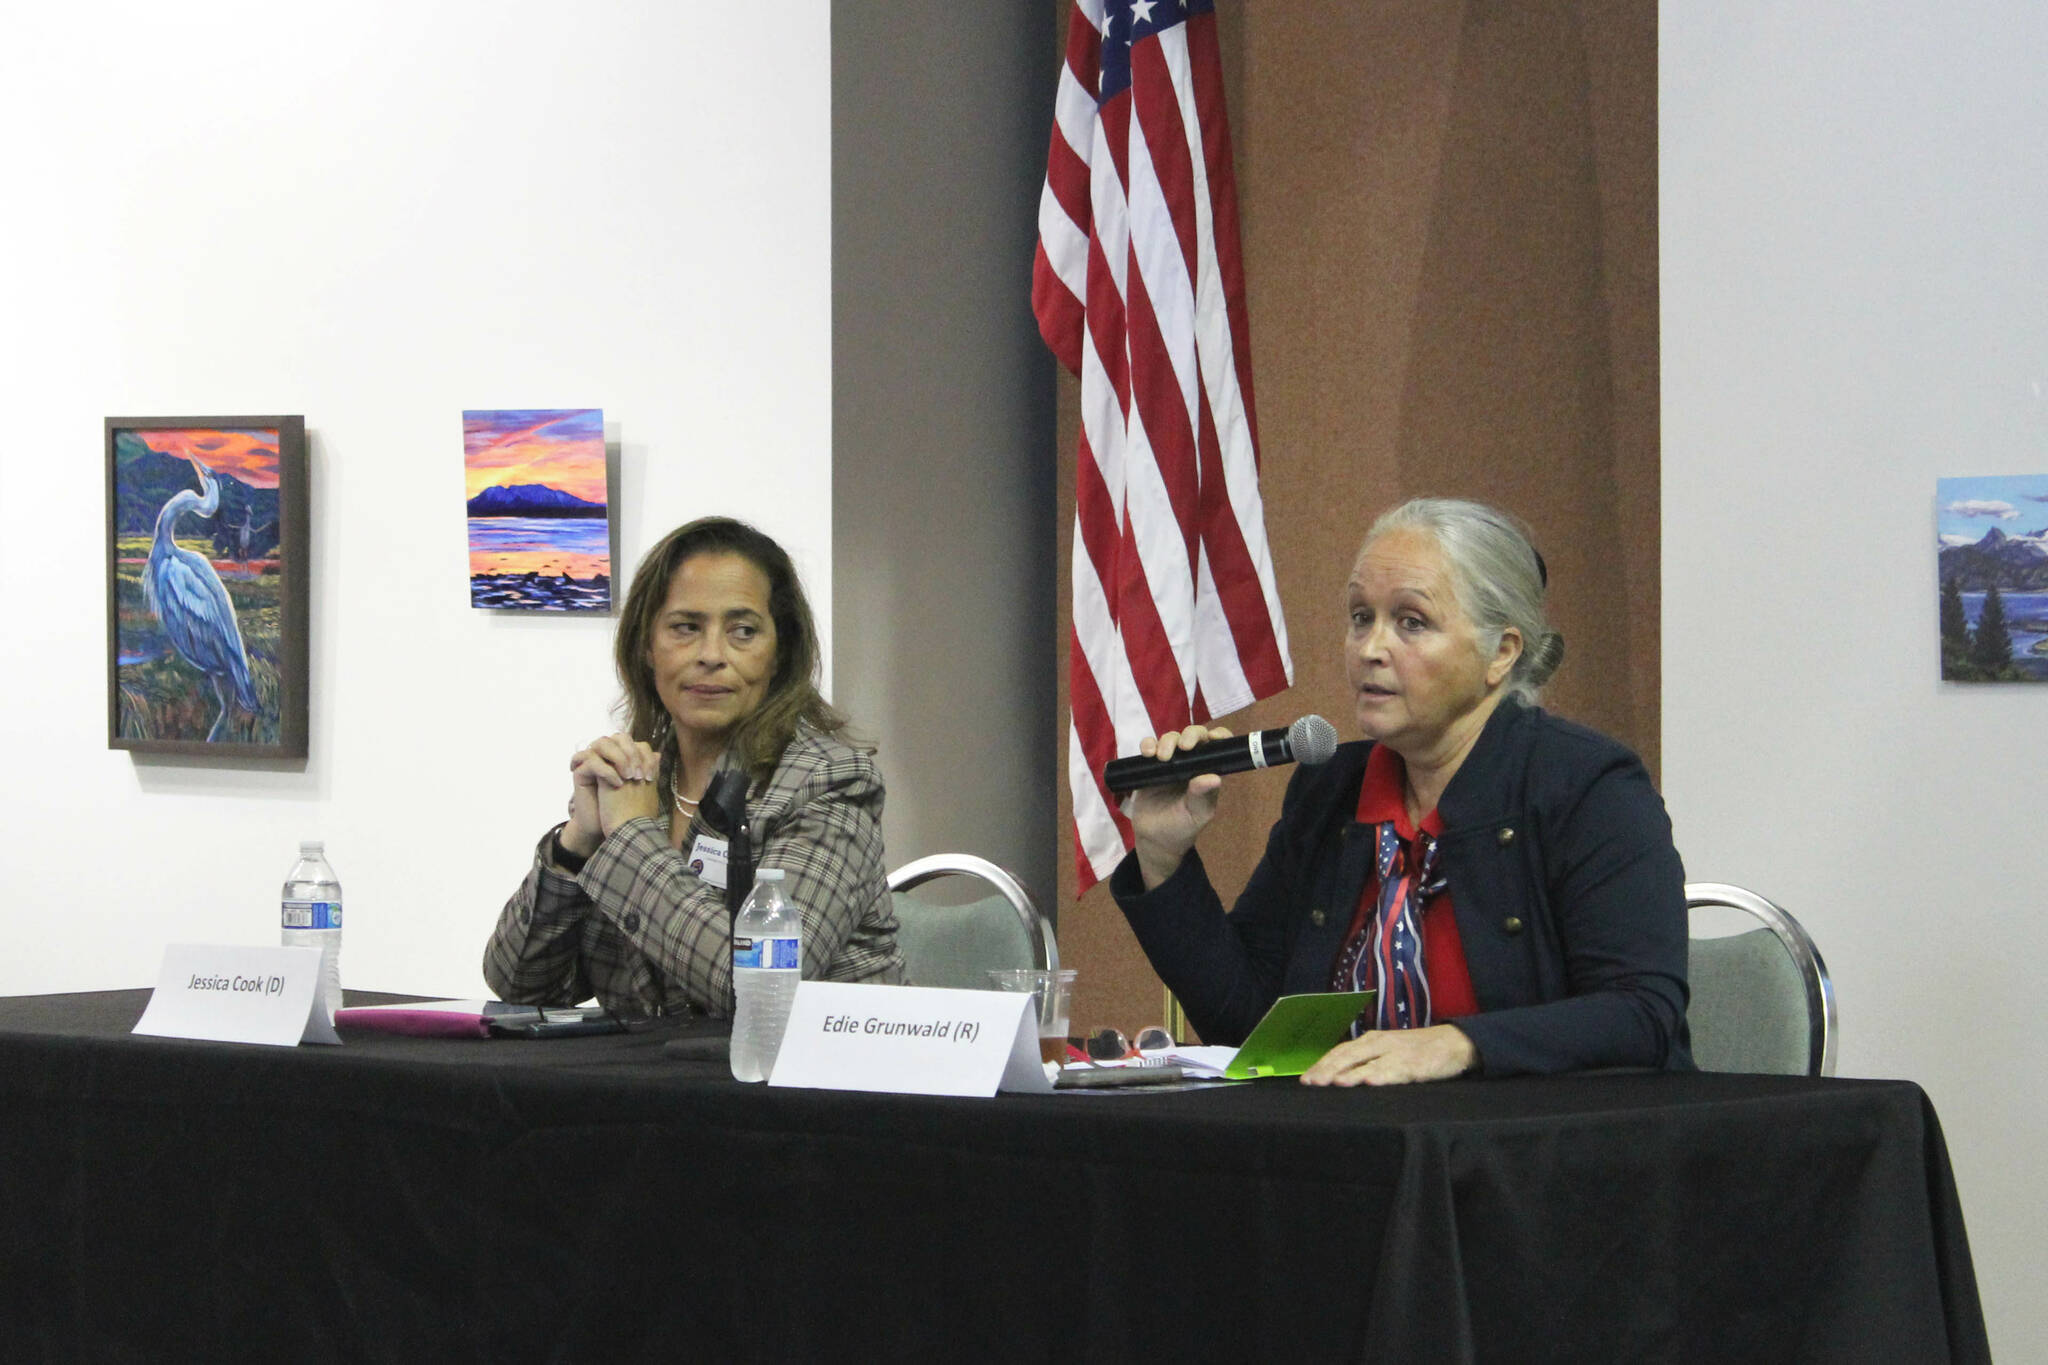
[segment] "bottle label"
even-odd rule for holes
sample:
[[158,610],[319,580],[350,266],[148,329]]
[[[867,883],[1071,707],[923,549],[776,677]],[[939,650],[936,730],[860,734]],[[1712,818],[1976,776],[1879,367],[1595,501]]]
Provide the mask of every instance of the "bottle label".
[[282,929],[327,930],[342,928],[342,904],[338,902],[299,900],[283,900],[282,905]]
[[733,966],[737,969],[800,969],[800,939],[796,937],[771,938],[767,937],[734,937],[733,942]]

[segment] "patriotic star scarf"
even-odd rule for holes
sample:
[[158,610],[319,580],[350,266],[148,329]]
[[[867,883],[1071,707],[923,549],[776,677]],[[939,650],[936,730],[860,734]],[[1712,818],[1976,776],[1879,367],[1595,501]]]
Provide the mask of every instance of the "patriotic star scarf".
[[1348,978],[1349,989],[1377,991],[1373,1010],[1353,1024],[1353,1037],[1367,1029],[1424,1028],[1433,1022],[1421,921],[1428,900],[1444,891],[1447,879],[1438,865],[1438,840],[1419,830],[1411,843],[1402,839],[1392,819],[1376,825],[1376,860],[1378,888],[1373,917],[1347,948],[1340,978]]

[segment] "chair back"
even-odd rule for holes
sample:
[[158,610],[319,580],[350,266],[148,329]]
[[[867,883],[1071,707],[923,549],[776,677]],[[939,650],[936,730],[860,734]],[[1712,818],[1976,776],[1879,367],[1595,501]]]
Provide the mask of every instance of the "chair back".
[[1687,1014],[1695,1063],[1705,1071],[1823,1076],[1834,1074],[1838,1027],[1833,986],[1813,940],[1789,913],[1763,897],[1735,886],[1697,882],[1684,888],[1689,912],[1706,907],[1733,907],[1760,921],[1763,927],[1721,937],[1695,937],[1689,940],[1690,1001]]
[[[939,854],[908,863],[887,878],[898,922],[897,943],[905,963],[906,985],[988,990],[987,970],[1007,968],[1059,968],[1054,931],[1018,880],[996,864],[971,854]],[[937,904],[906,894],[925,883],[948,876],[974,877],[990,888],[990,894],[964,904]]]

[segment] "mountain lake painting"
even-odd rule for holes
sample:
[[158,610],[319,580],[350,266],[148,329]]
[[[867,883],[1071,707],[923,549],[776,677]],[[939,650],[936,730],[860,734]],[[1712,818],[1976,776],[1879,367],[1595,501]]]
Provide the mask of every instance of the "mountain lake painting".
[[2048,474],[1941,479],[1937,485],[1938,582],[1941,678],[1959,682],[2048,681]]
[[300,417],[195,420],[180,426],[167,419],[107,419],[110,648],[109,747],[141,751],[303,757],[305,750],[304,436]]
[[464,412],[471,606],[481,609],[552,612],[607,612],[611,611],[610,501],[601,409],[473,410]]

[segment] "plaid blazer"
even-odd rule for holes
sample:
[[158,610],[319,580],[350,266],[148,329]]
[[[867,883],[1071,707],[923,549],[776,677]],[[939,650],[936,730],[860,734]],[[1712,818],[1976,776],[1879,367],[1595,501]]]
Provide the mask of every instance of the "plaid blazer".
[[[552,862],[554,830],[542,838],[526,878],[507,903],[485,949],[483,970],[490,988],[506,1001],[568,1006],[595,997],[608,1009],[627,1017],[700,1012],[727,1017],[732,1009],[729,927],[722,889],[691,872],[687,851],[709,828],[697,817],[678,851],[669,842],[666,817],[629,820],[607,836],[577,874]],[[756,867],[784,870],[784,894],[801,910],[803,975],[807,979],[901,984],[903,965],[895,943],[896,922],[886,884],[880,819],[884,800],[883,780],[872,756],[805,728],[789,743],[770,779],[748,795]]]

